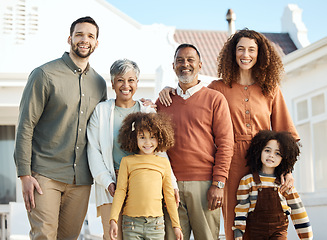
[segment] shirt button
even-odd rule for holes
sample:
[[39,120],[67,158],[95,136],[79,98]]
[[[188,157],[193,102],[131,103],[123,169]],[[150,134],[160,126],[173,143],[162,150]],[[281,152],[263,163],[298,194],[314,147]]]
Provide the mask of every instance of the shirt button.
[[83,92],[82,94],[83,98],[85,95]]
[[77,145],[76,149],[78,150],[79,148]]
[[247,98],[246,97],[245,102],[248,102],[250,100]]
[[76,167],[76,165],[78,164],[74,163],[74,167]]
[[248,114],[251,112],[248,110],[247,109],[245,113]]
[[248,123],[245,125],[248,127],[252,126]]
[[243,88],[246,90],[249,88],[246,86]]
[[79,128],[79,132],[80,131],[83,129]]
[[82,114],[85,112],[81,111],[81,115]]

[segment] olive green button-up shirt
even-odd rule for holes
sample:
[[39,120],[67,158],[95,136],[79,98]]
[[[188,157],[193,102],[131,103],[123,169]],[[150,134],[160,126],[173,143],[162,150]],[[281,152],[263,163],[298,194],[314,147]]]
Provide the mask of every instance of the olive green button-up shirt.
[[60,58],[45,64],[33,70],[29,77],[23,93],[20,107],[19,120],[17,130],[16,143],[14,155],[18,176],[31,175],[31,170],[51,179],[70,184],[74,182],[78,185],[88,185],[92,184],[93,180],[89,170],[86,151],[87,140],[86,135],[86,129],[89,118],[97,104],[107,98],[107,91],[106,84],[103,78],[88,65],[84,72],[77,67],[67,52]]

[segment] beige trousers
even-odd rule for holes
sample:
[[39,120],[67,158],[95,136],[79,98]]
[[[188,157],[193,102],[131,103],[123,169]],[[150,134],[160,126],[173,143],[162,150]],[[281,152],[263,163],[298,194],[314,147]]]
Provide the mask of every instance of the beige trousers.
[[30,239],[37,240],[44,239],[51,240],[62,239],[69,240],[78,239],[79,234],[87,211],[91,185],[82,185],[68,184],[56,181],[40,175],[34,172],[33,175],[39,183],[43,192],[42,196],[35,191],[34,197],[36,207],[31,212],[27,212],[31,227],[30,234]]
[[[211,181],[178,181],[179,192],[180,198],[180,204],[178,210],[180,222],[184,238],[184,240],[189,240],[190,238],[191,231],[193,231],[194,238],[197,240],[216,240],[219,238],[220,220],[220,208],[212,211],[208,210],[207,192],[211,185]],[[166,208],[164,208],[165,226],[166,231],[165,238],[166,240],[170,240],[175,239],[175,237],[172,226],[171,221],[167,212]]]
[[[109,236],[110,226],[110,216],[112,204],[105,204],[98,207],[99,209],[100,214],[103,228],[103,233],[104,231],[103,238],[105,240],[110,240],[110,234]],[[118,233],[117,240],[122,240],[122,217],[121,213],[120,213],[118,221]]]

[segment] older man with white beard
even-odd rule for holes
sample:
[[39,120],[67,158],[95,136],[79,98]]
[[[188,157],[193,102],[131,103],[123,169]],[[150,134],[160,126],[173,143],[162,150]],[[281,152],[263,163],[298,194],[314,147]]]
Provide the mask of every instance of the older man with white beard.
[[[230,113],[226,99],[221,93],[207,88],[198,80],[198,75],[202,65],[200,54],[195,46],[188,44],[182,44],[176,50],[174,58],[173,67],[179,81],[176,91],[178,93],[171,95],[172,100],[171,105],[167,107],[157,100],[158,111],[165,112],[172,117],[175,127],[175,146],[167,152],[169,156],[173,170],[177,178],[180,195],[179,215],[184,238],[189,240],[192,229],[195,239],[204,240],[216,240],[219,238],[220,216],[219,206],[221,207],[223,196],[223,188],[228,175],[231,159],[233,152],[233,133]],[[173,239],[174,235],[173,231],[170,227],[170,221],[169,216],[165,213],[166,229],[166,234],[165,239]]]

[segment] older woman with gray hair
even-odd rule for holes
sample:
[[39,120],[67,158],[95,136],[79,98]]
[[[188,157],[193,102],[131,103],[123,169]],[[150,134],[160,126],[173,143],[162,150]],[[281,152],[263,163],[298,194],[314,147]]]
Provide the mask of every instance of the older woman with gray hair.
[[[109,221],[112,203],[116,187],[116,181],[121,159],[126,156],[133,154],[122,150],[117,140],[119,131],[123,120],[128,114],[136,112],[155,112],[154,108],[148,106],[144,106],[140,101],[133,100],[133,96],[136,92],[139,79],[140,70],[136,63],[127,59],[122,59],[114,62],[110,69],[112,88],[115,91],[116,99],[110,99],[97,105],[89,121],[87,130],[88,144],[87,152],[90,169],[95,181],[95,188],[97,212],[97,216],[101,216],[104,234],[103,239],[110,239],[109,232]],[[119,229],[118,239],[122,239],[121,222],[121,216],[118,222]],[[177,183],[174,175],[172,173],[173,187],[177,189]],[[179,201],[178,191],[176,190],[176,201]]]

